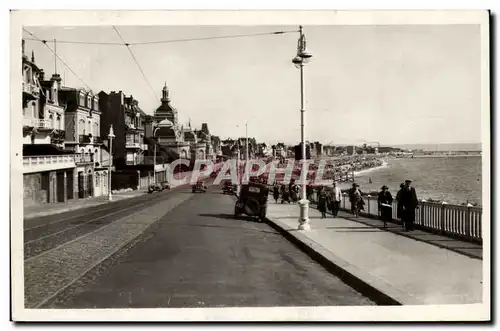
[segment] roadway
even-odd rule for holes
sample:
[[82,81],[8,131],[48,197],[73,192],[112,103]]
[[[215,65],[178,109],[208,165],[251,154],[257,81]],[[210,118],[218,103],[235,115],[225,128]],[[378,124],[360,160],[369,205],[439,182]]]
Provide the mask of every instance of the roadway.
[[25,221],[25,304],[27,308],[132,308],[189,307],[283,306],[373,305],[373,303],[332,275],[266,224],[243,217],[237,220],[233,219],[234,197],[222,194],[218,187],[210,187],[208,192],[192,194],[190,188],[182,187],[171,191],[142,196],[105,205]]

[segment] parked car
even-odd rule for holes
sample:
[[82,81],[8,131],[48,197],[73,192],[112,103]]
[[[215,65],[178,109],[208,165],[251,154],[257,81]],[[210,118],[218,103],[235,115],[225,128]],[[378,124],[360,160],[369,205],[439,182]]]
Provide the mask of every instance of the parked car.
[[261,222],[266,218],[267,210],[267,204],[269,192],[269,188],[265,184],[257,183],[250,182],[241,186],[240,195],[236,198],[238,198],[235,205],[234,214],[235,218],[242,214],[254,217],[258,217]]
[[205,193],[207,189],[207,187],[203,182],[199,181],[197,183],[192,186],[192,193],[200,192]]
[[164,190],[170,190],[170,184],[166,181],[164,181],[160,183],[154,183],[148,186],[148,193],[161,192]]
[[161,185],[163,190],[170,190],[171,188],[170,184],[166,181],[163,181],[159,184]]

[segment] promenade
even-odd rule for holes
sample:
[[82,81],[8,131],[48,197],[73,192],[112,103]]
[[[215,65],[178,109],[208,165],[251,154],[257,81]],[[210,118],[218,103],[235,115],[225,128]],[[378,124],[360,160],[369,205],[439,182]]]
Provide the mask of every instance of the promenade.
[[[338,218],[334,218],[330,215],[323,220],[318,210],[310,209],[311,231],[297,231],[298,206],[293,204],[277,204],[270,202],[268,208],[268,217],[270,224],[309,254],[323,262],[322,264],[339,276],[347,283],[380,304],[420,305],[425,304],[468,304],[481,303],[483,295],[482,276],[482,259],[470,257],[425,241],[399,234],[400,225],[390,224],[387,230],[375,225],[373,220],[361,217],[355,220],[348,220],[349,214],[341,211]],[[442,241],[453,242],[459,246],[464,243],[451,238],[441,237]]]

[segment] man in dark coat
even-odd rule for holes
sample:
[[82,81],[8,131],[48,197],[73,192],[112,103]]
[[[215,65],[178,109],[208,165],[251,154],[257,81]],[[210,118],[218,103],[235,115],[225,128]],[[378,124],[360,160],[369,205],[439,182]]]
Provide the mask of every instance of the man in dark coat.
[[415,220],[415,209],[418,208],[418,202],[417,195],[415,189],[411,185],[411,180],[406,180],[405,185],[401,191],[399,203],[401,203],[402,207],[402,220],[404,223],[407,231],[413,231],[413,224]]
[[405,185],[406,184],[402,183],[400,185],[400,190],[397,192],[396,199],[398,203],[397,204],[397,219],[401,220],[402,226],[405,227],[403,220],[403,215],[402,217],[403,212],[402,203],[400,203],[400,200],[401,194],[403,191]]

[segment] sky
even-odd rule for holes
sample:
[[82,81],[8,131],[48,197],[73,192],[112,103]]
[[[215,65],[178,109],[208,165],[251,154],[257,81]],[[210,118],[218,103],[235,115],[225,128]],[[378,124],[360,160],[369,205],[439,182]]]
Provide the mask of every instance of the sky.
[[[458,143],[475,143],[481,141],[481,62],[479,25],[444,25],[366,26],[304,26],[308,49],[314,57],[304,68],[306,140],[337,144],[359,144],[365,142],[378,142],[383,145]],[[291,61],[296,53],[298,33],[130,46],[155,93],[150,88],[126,47],[118,45],[97,45],[57,43],[57,53],[76,74],[95,92],[121,91],[136,98],[144,111],[151,114],[160,104],[161,90],[165,82],[169,88],[172,104],[178,111],[181,125],[190,121],[196,127],[207,121],[211,133],[223,138],[245,136],[245,122],[248,122],[248,135],[260,141],[294,143],[300,142],[300,74]],[[119,26],[118,30],[127,43],[212,37],[296,30],[294,26]],[[27,27],[28,31],[43,40],[110,42],[122,42],[112,26],[92,27]],[[30,56],[34,49],[36,63],[43,68],[49,78],[54,71],[54,55],[39,41],[26,40],[26,53]],[[57,69],[64,80],[64,86],[77,87],[85,86],[58,60]],[[32,38],[25,31],[24,38]]]

